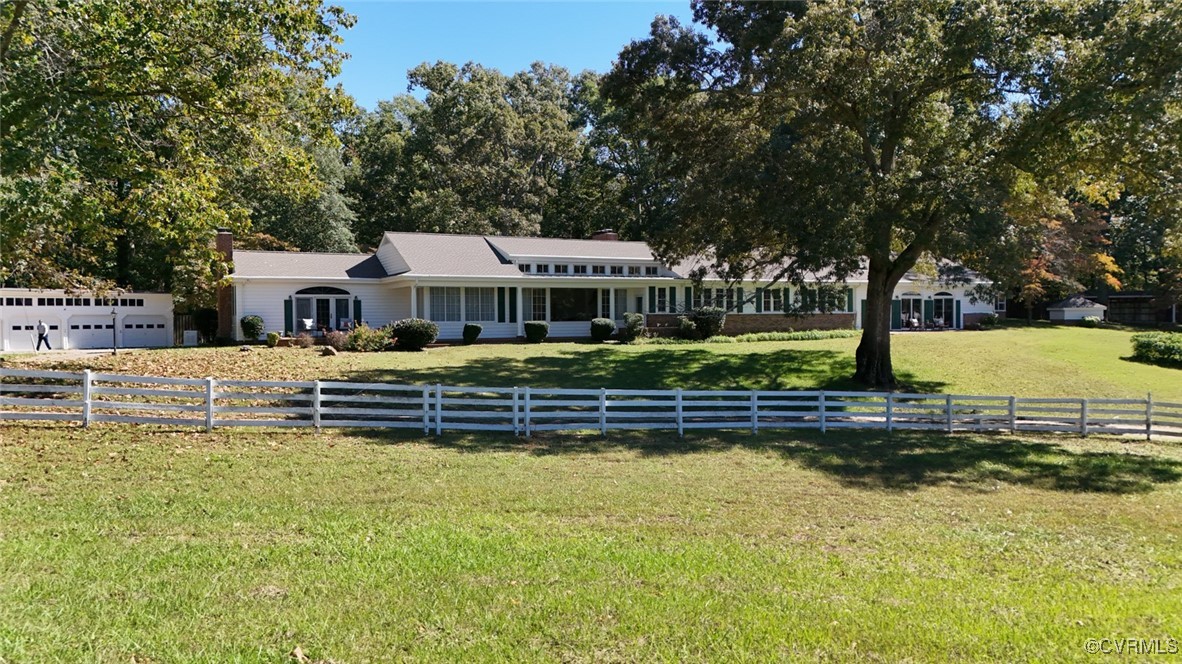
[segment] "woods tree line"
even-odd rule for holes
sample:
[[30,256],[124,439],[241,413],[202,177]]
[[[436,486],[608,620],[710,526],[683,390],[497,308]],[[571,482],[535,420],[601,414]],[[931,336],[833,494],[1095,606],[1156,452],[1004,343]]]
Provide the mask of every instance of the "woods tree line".
[[9,286],[78,287],[98,283],[175,292],[183,303],[201,304],[224,269],[208,242],[216,226],[232,228],[244,247],[350,252],[375,246],[384,230],[584,237],[597,228],[614,227],[625,239],[647,239],[667,259],[706,253],[722,273],[734,278],[777,264],[786,283],[823,272],[837,278],[868,268],[871,285],[866,334],[858,356],[859,378],[871,384],[889,384],[889,292],[907,270],[933,270],[945,258],[979,271],[1022,299],[1055,297],[1089,287],[1151,289],[1172,302],[1182,293],[1182,2],[1065,0],[1032,3],[977,0],[790,2],[693,2],[694,25],[657,16],[647,37],[624,47],[611,71],[574,73],[543,63],[509,74],[475,64],[425,63],[409,72],[410,89],[363,112],[333,80],[344,58],[341,35],[355,19],[320,0],[218,3],[195,0],[13,0],[0,4],[0,281]]

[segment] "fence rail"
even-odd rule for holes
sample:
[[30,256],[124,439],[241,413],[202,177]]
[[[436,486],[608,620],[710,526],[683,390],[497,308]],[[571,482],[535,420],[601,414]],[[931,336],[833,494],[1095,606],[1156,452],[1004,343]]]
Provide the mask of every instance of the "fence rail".
[[681,433],[694,429],[837,429],[1044,432],[1182,437],[1182,404],[1154,401],[1151,395],[1141,399],[1031,398],[1009,396],[827,391],[780,391],[497,388],[328,381],[265,381],[198,379],[0,368],[0,420],[42,420],[155,424],[212,428],[219,427],[370,427],[420,429],[425,433],[472,430],[509,432],[527,436],[543,431],[664,429]]

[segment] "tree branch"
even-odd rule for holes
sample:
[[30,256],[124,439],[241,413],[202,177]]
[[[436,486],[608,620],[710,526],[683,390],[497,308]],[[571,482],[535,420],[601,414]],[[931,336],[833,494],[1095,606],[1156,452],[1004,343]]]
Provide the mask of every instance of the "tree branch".
[[13,14],[8,26],[0,37],[0,63],[4,62],[13,37],[20,21],[22,15],[28,3],[28,0],[15,0],[12,5],[13,9]]

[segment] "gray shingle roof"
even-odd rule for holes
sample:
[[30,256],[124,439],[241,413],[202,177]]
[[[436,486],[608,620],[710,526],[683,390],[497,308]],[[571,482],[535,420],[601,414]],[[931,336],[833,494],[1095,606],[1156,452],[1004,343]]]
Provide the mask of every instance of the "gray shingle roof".
[[351,253],[347,254],[332,253],[266,251],[242,251],[234,251],[234,276],[239,277],[291,277],[377,279],[388,275],[374,254]]
[[500,257],[489,244],[485,236],[386,232],[385,237],[397,251],[397,256],[386,262],[393,274],[402,274],[434,276],[513,277],[522,276],[517,267]]
[[1063,300],[1048,305],[1048,309],[1086,308],[1093,308],[1106,309],[1105,306],[1088,299],[1081,295],[1074,295]]

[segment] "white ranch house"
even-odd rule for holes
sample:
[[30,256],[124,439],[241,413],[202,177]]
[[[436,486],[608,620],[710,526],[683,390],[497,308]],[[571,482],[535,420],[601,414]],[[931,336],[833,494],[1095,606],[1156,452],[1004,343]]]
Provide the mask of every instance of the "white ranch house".
[[[253,251],[234,250],[229,233],[219,233],[218,246],[234,264],[231,285],[222,296],[221,334],[241,339],[239,320],[246,315],[260,315],[268,332],[318,334],[363,322],[373,327],[414,316],[437,322],[441,340],[460,340],[465,322],[482,324],[481,340],[523,338],[526,320],[549,321],[551,339],[588,337],[591,318],[606,317],[622,325],[625,312],[645,313],[649,327],[673,327],[680,312],[703,303],[715,303],[728,308],[726,333],[793,329],[860,328],[866,288],[865,278],[851,277],[828,312],[786,316],[783,311],[795,301],[810,302],[808,289],[757,281],[735,284],[709,278],[695,286],[688,265],[667,266],[656,259],[646,243],[619,241],[611,231],[600,231],[591,240],[386,232],[374,254]],[[961,328],[994,311],[993,302],[974,301],[967,292],[978,282],[952,284],[910,275],[897,287],[893,310],[893,327]]]

